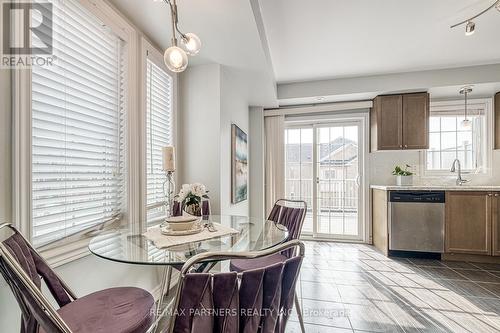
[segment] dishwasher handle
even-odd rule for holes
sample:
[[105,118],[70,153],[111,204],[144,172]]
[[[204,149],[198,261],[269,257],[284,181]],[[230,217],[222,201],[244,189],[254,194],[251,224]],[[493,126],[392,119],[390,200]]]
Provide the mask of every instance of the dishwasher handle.
[[445,191],[390,191],[390,202],[401,202],[422,203],[445,203]]

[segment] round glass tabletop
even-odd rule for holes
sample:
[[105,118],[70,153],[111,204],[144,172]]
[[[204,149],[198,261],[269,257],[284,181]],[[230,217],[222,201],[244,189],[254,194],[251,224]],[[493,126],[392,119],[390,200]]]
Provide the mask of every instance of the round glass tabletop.
[[236,229],[239,233],[166,248],[158,248],[143,235],[134,234],[128,229],[115,229],[104,231],[90,241],[89,248],[91,253],[105,259],[126,263],[149,265],[181,265],[194,255],[206,252],[243,252],[263,250],[284,242],[288,236],[288,230],[284,226],[268,220],[238,216],[225,216],[211,215],[208,219],[214,223],[218,223]]

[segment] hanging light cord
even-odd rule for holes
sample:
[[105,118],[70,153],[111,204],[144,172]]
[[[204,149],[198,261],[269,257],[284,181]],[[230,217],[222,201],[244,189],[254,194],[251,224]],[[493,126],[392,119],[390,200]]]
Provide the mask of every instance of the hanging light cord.
[[471,21],[477,18],[485,13],[497,5],[500,5],[500,0],[497,0],[491,5],[487,8],[482,11],[476,15],[465,20],[455,24],[450,27],[450,28],[454,28],[458,26],[462,25]]
[[467,88],[464,92],[465,103],[464,114],[464,120],[467,120],[468,102],[467,104],[468,98],[468,92]]
[[170,6],[171,14],[172,27],[172,31],[174,35],[173,38],[176,39],[175,35],[175,31],[176,31],[180,34],[183,39],[187,39],[186,35],[179,30],[178,25],[178,14],[176,0],[162,0]]

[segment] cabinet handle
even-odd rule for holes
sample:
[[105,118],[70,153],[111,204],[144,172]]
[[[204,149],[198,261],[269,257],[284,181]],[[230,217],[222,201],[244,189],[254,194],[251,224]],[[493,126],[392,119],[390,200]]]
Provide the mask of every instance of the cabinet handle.
[[493,195],[490,193],[487,195],[491,197]]
[[405,148],[408,148],[408,145],[404,145]]
[[399,148],[403,148],[403,145],[400,145]]
[[496,197],[500,196],[499,195],[498,193],[493,195]]

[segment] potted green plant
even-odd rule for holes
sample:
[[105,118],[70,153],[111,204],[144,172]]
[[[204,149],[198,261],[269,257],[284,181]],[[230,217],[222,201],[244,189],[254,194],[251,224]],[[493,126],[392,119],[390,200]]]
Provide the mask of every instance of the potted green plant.
[[395,168],[392,173],[394,175],[397,177],[397,185],[400,186],[405,186],[412,185],[413,181],[413,173],[407,169],[411,166],[406,164],[404,168],[403,170],[403,168],[399,166],[395,166]]

